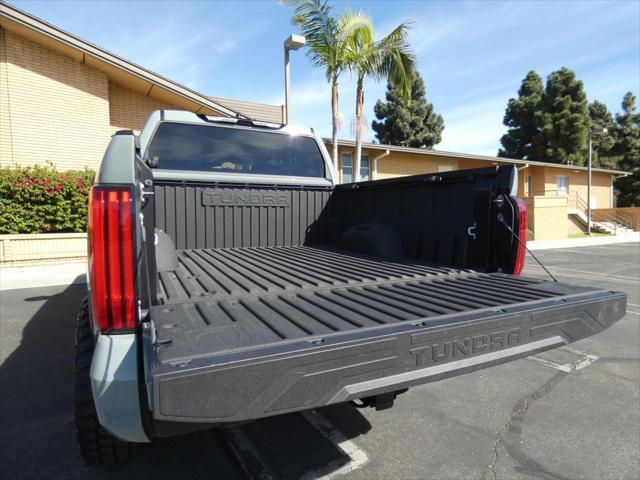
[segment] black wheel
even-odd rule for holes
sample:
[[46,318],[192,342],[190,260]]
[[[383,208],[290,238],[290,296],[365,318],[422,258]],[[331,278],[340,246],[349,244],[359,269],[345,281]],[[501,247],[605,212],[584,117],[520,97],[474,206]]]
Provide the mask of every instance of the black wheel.
[[138,448],[138,444],[121,441],[113,436],[100,425],[95,408],[90,381],[90,370],[94,347],[94,339],[89,317],[88,301],[86,297],[82,304],[78,315],[75,344],[74,369],[74,394],[76,433],[81,455],[87,464],[94,465],[100,465],[122,463],[128,460]]

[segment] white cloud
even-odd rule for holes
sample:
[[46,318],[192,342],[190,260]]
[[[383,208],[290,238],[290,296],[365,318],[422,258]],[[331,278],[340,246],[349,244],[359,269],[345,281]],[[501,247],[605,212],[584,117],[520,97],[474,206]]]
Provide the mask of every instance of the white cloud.
[[[313,107],[318,106],[324,103],[330,102],[331,94],[331,88],[329,83],[323,79],[313,79],[306,81],[297,83],[293,81],[291,92],[292,104],[299,108]],[[284,90],[281,93],[264,98],[261,102],[274,105],[279,105],[284,104]]]
[[459,18],[454,18],[444,22],[426,22],[414,23],[413,29],[411,28],[409,36],[410,43],[415,53],[419,57],[426,54],[435,49],[439,45],[454,37],[464,30],[465,22]]
[[499,145],[499,140],[506,130],[502,123],[505,105],[504,97],[500,96],[466,106],[454,108],[450,111],[444,111],[445,123],[445,128],[443,132],[443,141],[435,147],[439,150],[490,155],[496,155]]

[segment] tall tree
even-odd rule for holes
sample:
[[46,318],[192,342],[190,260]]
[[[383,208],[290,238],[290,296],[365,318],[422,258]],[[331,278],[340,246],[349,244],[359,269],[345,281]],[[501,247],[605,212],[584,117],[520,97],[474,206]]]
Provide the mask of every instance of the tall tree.
[[536,154],[536,159],[553,163],[583,165],[587,156],[587,142],[590,120],[587,105],[587,101],[582,82],[576,79],[575,73],[566,67],[562,67],[561,69],[551,73],[548,77],[542,103],[542,113],[538,114],[541,124],[540,145],[535,148]]
[[599,135],[593,136],[592,141],[593,152],[592,161],[592,166],[603,168],[617,168],[618,159],[612,151],[615,145],[615,125],[613,117],[604,103],[594,100],[588,107],[589,115],[591,122],[590,128],[602,128],[607,129],[607,133]]
[[619,192],[617,199],[618,206],[640,206],[640,115],[636,110],[636,98],[632,92],[627,92],[624,97],[622,103],[622,113],[616,115],[616,144],[614,148],[615,153],[620,156],[619,167],[621,170],[630,171],[632,175],[621,178],[616,181],[616,186]]
[[424,82],[420,75],[416,74],[411,90],[411,99],[409,103],[404,102],[396,86],[389,82],[387,83],[386,102],[378,100],[374,107],[374,112],[378,121],[372,121],[372,128],[376,133],[376,137],[380,143],[430,149],[441,141],[444,124],[442,116],[436,113],[433,106],[426,98]]
[[[349,38],[350,70],[356,75],[356,110],[355,114],[356,132],[356,153],[353,166],[353,174],[355,183],[360,180],[360,169],[363,138],[366,127],[363,113],[364,97],[364,77],[372,77],[379,80],[384,79],[395,85],[402,99],[406,102],[410,102],[412,83],[417,73],[415,67],[415,58],[409,48],[407,40],[407,23],[402,23],[389,34],[380,40],[376,41],[373,27],[359,29]],[[347,12],[344,16],[345,22],[353,13]]]
[[544,93],[544,88],[541,77],[534,71],[530,71],[523,80],[518,93],[518,98],[511,98],[508,103],[503,122],[508,128],[508,132],[501,137],[502,148],[498,151],[498,156],[520,159],[532,159],[536,148],[535,143],[539,140],[540,126],[540,120],[539,113],[542,107],[542,101]]
[[337,134],[339,127],[339,76],[349,67],[349,58],[348,43],[351,36],[360,29],[372,29],[371,21],[368,15],[362,12],[352,12],[348,15],[338,19],[332,16],[331,7],[326,1],[316,0],[294,0],[286,2],[294,7],[293,24],[299,27],[300,31],[305,37],[308,48],[307,55],[314,65],[324,68],[327,80],[331,85],[332,135],[332,158],[334,166],[337,170],[338,162],[338,153]]

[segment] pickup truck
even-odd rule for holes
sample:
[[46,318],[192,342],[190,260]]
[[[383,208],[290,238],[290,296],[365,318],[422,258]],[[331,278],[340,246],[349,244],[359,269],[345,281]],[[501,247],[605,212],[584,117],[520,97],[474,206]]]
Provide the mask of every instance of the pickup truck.
[[77,327],[75,363],[75,416],[81,455],[91,465],[125,461],[140,443],[206,428],[227,426],[271,416],[348,401],[380,409],[391,407],[397,395],[411,387],[521,358],[596,334],[624,316],[627,298],[623,293],[520,276],[524,264],[527,221],[525,202],[515,196],[517,170],[510,165],[337,185],[337,176],[322,140],[309,129],[165,110],[152,113],[139,135],[127,130],[115,133],[106,151],[89,199],[89,295],[80,308]]

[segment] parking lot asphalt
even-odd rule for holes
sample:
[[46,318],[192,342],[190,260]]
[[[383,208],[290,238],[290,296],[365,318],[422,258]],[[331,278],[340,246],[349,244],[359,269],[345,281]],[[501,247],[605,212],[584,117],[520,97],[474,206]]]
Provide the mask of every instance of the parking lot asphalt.
[[[610,329],[565,348],[488,369],[414,388],[399,397],[393,409],[376,412],[344,404],[312,412],[275,417],[227,430],[212,430],[156,441],[126,466],[89,468],[81,460],[75,443],[72,404],[72,362],[75,313],[86,288],[82,285],[0,291],[0,478],[106,479],[111,478],[191,478],[223,479],[230,478],[283,479],[306,478],[393,479],[615,479],[638,478],[640,467],[640,243],[534,252],[560,281],[627,292],[628,314]],[[525,276],[545,277],[544,271],[528,258]]]

